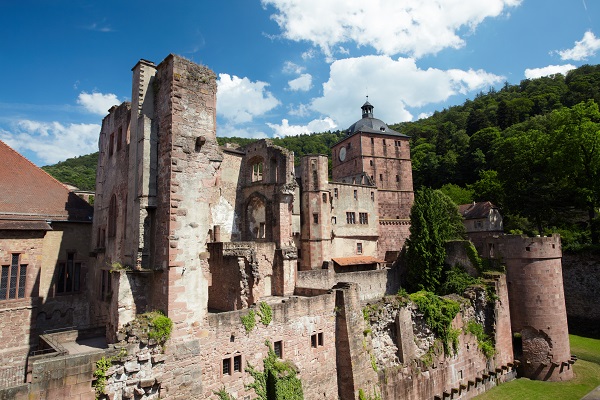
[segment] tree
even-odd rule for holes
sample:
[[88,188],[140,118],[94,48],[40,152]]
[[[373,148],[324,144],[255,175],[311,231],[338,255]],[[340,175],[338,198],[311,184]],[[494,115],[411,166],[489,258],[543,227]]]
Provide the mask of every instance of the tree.
[[565,177],[564,182],[570,188],[569,192],[575,196],[572,201],[587,210],[593,245],[600,242],[600,234],[594,221],[596,214],[596,208],[600,202],[600,112],[597,104],[592,99],[586,102],[578,104],[570,108],[565,108],[552,112],[551,119],[555,125],[553,133],[555,154],[553,158],[553,166]]
[[445,245],[446,241],[464,237],[464,228],[461,217],[456,206],[451,199],[440,191],[426,188],[416,191],[415,198],[410,217],[411,222],[410,235],[406,242],[406,259],[408,271],[407,281],[409,290],[413,291],[424,290],[435,292],[439,292],[442,282],[444,270],[444,261],[446,256]]

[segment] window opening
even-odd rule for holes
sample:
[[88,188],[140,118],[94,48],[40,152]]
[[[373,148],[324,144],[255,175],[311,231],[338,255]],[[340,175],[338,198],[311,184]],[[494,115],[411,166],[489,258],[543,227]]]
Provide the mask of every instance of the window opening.
[[359,215],[359,223],[362,224],[368,224],[368,213],[364,212],[360,212]]
[[357,244],[357,254],[362,254],[363,250],[362,244],[363,243],[359,242]]
[[252,182],[262,181],[263,179],[263,169],[264,167],[262,162],[259,162],[252,165]]
[[346,212],[347,220],[347,224],[354,224],[356,223],[355,214],[354,212]]
[[313,223],[318,224],[319,218],[318,219],[318,215],[317,213],[313,213]]
[[275,341],[273,345],[274,352],[278,358],[283,358],[282,355],[282,341]]
[[234,372],[242,372],[242,359],[241,355],[236,355],[238,356],[234,356],[233,369]]
[[14,253],[11,258],[11,264],[9,265],[2,266],[2,271],[0,277],[0,300],[23,298],[25,297],[26,274],[27,268],[27,264],[20,264],[20,254]]
[[229,358],[225,358],[227,359],[223,359],[222,364],[222,371],[223,375],[231,375],[231,359]]

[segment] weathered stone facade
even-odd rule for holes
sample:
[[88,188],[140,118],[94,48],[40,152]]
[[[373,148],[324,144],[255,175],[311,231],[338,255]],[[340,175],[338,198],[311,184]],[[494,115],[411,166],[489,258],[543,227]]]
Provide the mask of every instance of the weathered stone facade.
[[[425,368],[421,359],[432,347],[433,337],[415,306],[389,308],[374,320],[365,321],[364,306],[399,291],[399,270],[391,267],[409,234],[409,214],[413,198],[408,138],[373,118],[370,104],[363,105],[363,125],[352,125],[346,138],[334,145],[333,182],[328,179],[327,156],[308,154],[294,170],[294,154],[263,139],[243,148],[219,147],[216,140],[216,78],[212,70],[171,54],[158,65],[142,59],[133,69],[132,102],[113,107],[102,124],[90,267],[86,280],[88,312],[79,306],[62,315],[62,324],[74,319],[105,329],[109,348],[82,355],[70,354],[47,337],[45,353],[29,363],[31,385],[15,390],[14,398],[60,396],[78,399],[91,398],[92,366],[101,357],[115,357],[106,373],[106,394],[111,400],[167,398],[171,399],[216,398],[215,391],[223,389],[240,399],[255,399],[257,394],[246,386],[254,380],[245,367],[250,364],[261,370],[269,342],[279,358],[291,361],[297,370],[306,399],[357,399],[360,393],[379,393],[384,399],[469,398],[515,375],[512,331],[527,332],[526,326],[542,332],[549,316],[556,319],[546,333],[552,340],[558,362],[568,359],[568,340],[565,348],[566,322],[558,310],[560,247],[531,259],[519,249],[525,239],[495,242],[508,266],[508,285],[503,273],[486,277],[498,300],[486,302],[483,288],[471,288],[452,327],[460,332],[457,353],[449,357],[434,351],[433,363]],[[162,346],[150,339],[139,322],[140,314],[161,310],[173,323],[170,339]],[[10,333],[19,336],[10,348],[27,350],[34,344],[25,333],[44,319],[30,317],[35,304],[27,298],[17,305],[28,315],[16,315],[13,320],[31,319],[31,324]],[[475,319],[494,337],[496,354],[487,359],[472,336],[463,332],[464,323]],[[538,309],[512,310],[523,295],[510,287],[519,282],[541,298]],[[523,342],[523,362],[545,367],[544,353],[529,346],[528,336]],[[37,241],[30,250],[22,248],[33,266],[45,257],[37,248],[47,239],[41,234],[26,240]],[[556,288],[546,297],[530,278],[551,267],[552,273],[539,282]],[[32,287],[48,288],[43,273],[27,279]],[[516,276],[524,259],[533,272],[523,278]],[[532,373],[527,368],[528,377],[553,380],[555,375]],[[562,363],[560,379],[567,379],[571,367]],[[64,365],[65,371],[53,374],[46,369]],[[545,250],[548,241],[536,241]],[[533,305],[539,299],[526,299]]]

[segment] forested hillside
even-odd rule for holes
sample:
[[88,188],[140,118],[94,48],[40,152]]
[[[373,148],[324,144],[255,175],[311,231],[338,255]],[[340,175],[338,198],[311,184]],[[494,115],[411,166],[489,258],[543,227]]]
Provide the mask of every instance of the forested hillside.
[[[600,202],[600,82],[600,66],[583,66],[563,76],[559,74],[532,80],[524,80],[518,85],[505,85],[501,90],[482,93],[460,105],[434,113],[431,117],[417,121],[390,125],[394,129],[410,135],[415,189],[422,186],[440,188],[457,203],[484,200],[490,200],[499,206],[505,218],[505,226],[508,231],[542,234],[558,231],[567,247],[573,250],[585,244],[599,241],[600,219],[596,216]],[[93,189],[97,152],[43,168],[58,179],[84,189]],[[274,143],[294,151],[297,163],[302,155],[314,153],[330,154],[330,146],[344,136],[339,131],[272,139]],[[219,144],[234,142],[243,146],[253,140],[241,138],[218,138]]]
[[524,80],[518,85],[505,85],[501,90],[482,93],[460,106],[451,107],[422,120],[394,125],[393,128],[411,136],[411,148],[415,188],[422,186],[441,188],[459,203],[475,200],[490,200],[499,206],[506,218],[506,229],[536,234],[560,231],[569,247],[591,241],[598,243],[598,220],[596,212],[600,203],[600,114],[597,107],[600,102],[600,66],[583,66],[564,75],[558,75],[531,80]]
[[96,170],[98,158],[98,152],[90,154],[68,159],[62,162],[52,165],[41,167],[45,171],[61,182],[75,186],[80,189],[93,191],[95,188]]

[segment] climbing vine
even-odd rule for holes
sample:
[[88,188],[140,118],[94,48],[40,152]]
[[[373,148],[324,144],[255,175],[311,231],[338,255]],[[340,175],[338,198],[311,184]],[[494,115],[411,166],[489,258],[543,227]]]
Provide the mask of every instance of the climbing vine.
[[256,325],[256,314],[254,310],[249,310],[248,314],[240,316],[241,321],[247,333],[249,333]]
[[410,295],[410,298],[424,315],[425,321],[430,328],[442,341],[445,353],[450,355],[450,344],[453,344],[454,340],[453,338],[455,334],[451,328],[452,321],[461,309],[457,302],[439,297],[433,293],[425,291],[420,291]]
[[487,334],[485,334],[483,326],[472,320],[468,322],[466,329],[467,332],[473,334],[477,339],[478,343],[478,347],[485,355],[488,359],[494,356],[495,352],[494,344],[490,338]]
[[258,315],[259,315],[261,323],[266,326],[268,326],[272,320],[272,314],[273,316],[272,308],[265,302],[260,302],[259,307]]
[[107,378],[106,374],[108,370],[112,365],[113,357],[101,357],[95,364],[96,368],[93,373],[94,380],[92,386],[95,391],[95,396],[97,400],[104,394],[106,386]]
[[236,400],[236,398],[232,395],[231,395],[225,390],[225,386],[218,391],[213,391],[213,392],[219,399],[220,400]]
[[264,368],[263,372],[256,370],[250,363],[245,370],[254,378],[254,382],[245,386],[255,390],[258,399],[263,400],[303,400],[302,382],[297,378],[297,369],[288,361],[282,361],[278,359],[268,339],[265,344],[268,348],[268,355],[263,361]]

